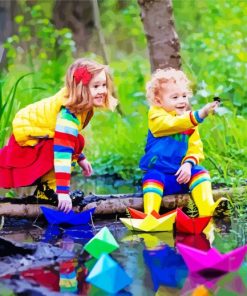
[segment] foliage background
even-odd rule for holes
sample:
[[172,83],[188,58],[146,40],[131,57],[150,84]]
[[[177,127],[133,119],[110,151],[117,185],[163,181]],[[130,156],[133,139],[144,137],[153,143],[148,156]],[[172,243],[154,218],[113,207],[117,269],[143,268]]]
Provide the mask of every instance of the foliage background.
[[[174,16],[177,31],[180,38],[183,69],[193,82],[194,94],[192,102],[194,108],[198,108],[216,96],[221,96],[223,103],[218,115],[210,117],[200,127],[207,160],[203,163],[210,171],[214,182],[231,186],[237,186],[245,182],[247,174],[246,163],[246,150],[247,136],[245,132],[247,108],[246,97],[247,87],[245,80],[247,72],[247,36],[247,28],[244,24],[247,20],[247,2],[234,0],[189,0],[185,1],[173,0]],[[139,14],[139,9],[136,1],[128,1],[124,7],[119,7],[117,0],[99,1],[102,28],[105,37],[117,94],[123,114],[99,111],[84,132],[87,140],[86,154],[93,164],[96,175],[112,175],[137,182],[142,178],[138,163],[143,153],[147,128],[147,114],[148,106],[145,100],[145,84],[150,76],[150,68],[145,36]],[[57,30],[50,21],[52,3],[40,1],[32,9],[22,1],[22,14],[16,17],[16,21],[19,26],[18,34],[9,38],[5,45],[8,51],[8,68],[1,71],[0,98],[1,117],[0,123],[1,145],[3,145],[11,131],[11,120],[18,109],[30,103],[53,94],[63,85],[63,79],[67,66],[78,56],[86,56],[102,61],[93,51],[95,44],[91,44],[92,51],[85,53],[77,53],[71,32],[67,29]],[[14,95],[11,89],[15,87],[19,78],[21,79]]]

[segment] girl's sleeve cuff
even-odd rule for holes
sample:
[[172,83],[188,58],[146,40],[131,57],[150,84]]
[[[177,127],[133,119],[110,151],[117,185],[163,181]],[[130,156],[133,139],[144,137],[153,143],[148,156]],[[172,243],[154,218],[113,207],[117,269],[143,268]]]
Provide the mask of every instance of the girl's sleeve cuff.
[[81,153],[78,158],[77,162],[81,162],[79,161],[86,159],[85,155],[82,153]]

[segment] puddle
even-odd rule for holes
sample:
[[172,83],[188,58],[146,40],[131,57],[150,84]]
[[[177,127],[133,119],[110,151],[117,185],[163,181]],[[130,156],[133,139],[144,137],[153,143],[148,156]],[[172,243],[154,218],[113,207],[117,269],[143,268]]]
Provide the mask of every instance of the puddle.
[[[83,247],[102,227],[107,226],[119,244],[119,249],[110,254],[123,268],[133,280],[132,284],[116,295],[132,296],[162,296],[191,295],[192,291],[199,285],[204,285],[212,295],[247,295],[247,265],[246,258],[238,272],[223,274],[215,273],[212,278],[212,272],[195,276],[189,275],[183,266],[175,268],[175,277],[168,265],[162,271],[161,285],[156,281],[151,269],[145,262],[143,250],[152,250],[166,246],[170,246],[176,255],[175,244],[179,242],[206,251],[212,246],[217,248],[220,252],[224,253],[247,243],[247,220],[238,218],[214,220],[205,234],[193,235],[177,234],[175,238],[172,232],[150,233],[131,233],[116,219],[98,220],[94,219],[94,225],[65,228],[44,224],[44,222],[10,218],[5,220],[4,228],[0,232],[0,237],[22,243],[34,243],[39,245],[47,243],[60,248],[66,252],[72,252],[74,257],[58,262],[53,260],[41,262],[39,266],[29,266],[25,269],[17,269],[13,272],[0,276],[0,295],[68,295],[99,296],[110,295],[87,283],[85,279],[95,262],[87,253],[83,251]],[[86,195],[92,192],[99,194],[134,193],[141,191],[140,185],[134,186],[131,182],[115,181],[111,178],[83,179],[75,175],[72,184],[72,189],[83,189]],[[78,186],[78,178],[80,181]]]
[[[127,230],[120,222],[115,220],[101,221],[95,220],[94,227],[88,226],[81,226],[66,228],[61,228],[49,225],[42,228],[32,226],[28,223],[20,223],[14,227],[13,221],[9,224],[7,223],[0,233],[1,238],[10,239],[21,242],[49,243],[66,251],[75,253],[74,258],[60,262],[51,262],[40,267],[32,268],[12,273],[0,278],[0,283],[6,285],[16,287],[18,280],[18,285],[30,285],[30,283],[36,283],[36,287],[40,287],[58,295],[74,294],[75,295],[107,295],[101,290],[92,286],[85,281],[85,278],[95,263],[86,252],[83,251],[83,247],[102,227],[107,226],[121,247],[110,255],[119,263],[133,280],[132,284],[116,295],[140,295],[144,296],[161,295],[191,295],[192,290],[199,284],[204,284],[215,295],[227,295],[229,294],[219,294],[218,291],[225,291],[234,293],[229,295],[247,295],[247,263],[245,262],[237,273],[223,274],[217,274],[215,277],[202,275],[198,275],[196,278],[186,273],[182,274],[182,278],[174,288],[174,281],[166,286],[164,284],[154,293],[152,277],[150,270],[144,261],[143,252],[144,248],[150,250],[167,245],[173,248],[176,242],[181,242],[205,250],[209,249],[210,242],[222,252],[235,247],[238,244],[244,243],[243,238],[240,240],[234,230],[229,224],[224,227],[222,221],[219,222],[220,227],[216,228],[214,223],[211,227],[210,236],[202,235],[195,236],[191,235],[178,235],[174,238],[172,233],[168,232],[156,233],[133,233]],[[48,295],[41,290],[39,294],[33,294],[33,295]],[[168,276],[168,272],[165,268],[164,275]],[[229,231],[222,233],[222,229]],[[23,295],[32,295],[32,294],[22,294]]]

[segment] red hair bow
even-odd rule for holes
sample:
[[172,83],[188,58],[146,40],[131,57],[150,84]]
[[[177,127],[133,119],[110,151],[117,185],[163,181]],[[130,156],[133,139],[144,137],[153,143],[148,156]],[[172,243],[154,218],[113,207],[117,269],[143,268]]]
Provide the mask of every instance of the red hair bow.
[[83,85],[88,85],[88,84],[92,78],[93,75],[89,72],[85,66],[84,67],[80,67],[76,69],[73,75],[73,76],[77,85],[78,84],[79,84],[81,81]]

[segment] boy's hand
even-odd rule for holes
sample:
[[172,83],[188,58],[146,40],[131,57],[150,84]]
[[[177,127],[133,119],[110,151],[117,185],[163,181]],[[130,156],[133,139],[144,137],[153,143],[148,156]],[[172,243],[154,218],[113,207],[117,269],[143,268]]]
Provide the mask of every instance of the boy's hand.
[[59,193],[58,196],[58,209],[65,212],[66,213],[70,212],[70,211],[72,208],[72,201],[69,195],[70,194]]
[[176,180],[179,184],[185,184],[189,182],[191,177],[191,169],[192,165],[188,162],[184,162],[186,163],[183,163],[175,174],[175,176],[178,176]]
[[218,107],[220,103],[219,101],[216,101],[206,104],[203,108],[199,110],[199,117],[203,119],[209,115],[209,114],[214,112]]
[[92,167],[89,161],[86,160],[88,159],[84,159],[82,160],[78,163],[81,168],[82,168],[82,172],[85,177],[87,177],[91,176],[93,171],[92,168]]

